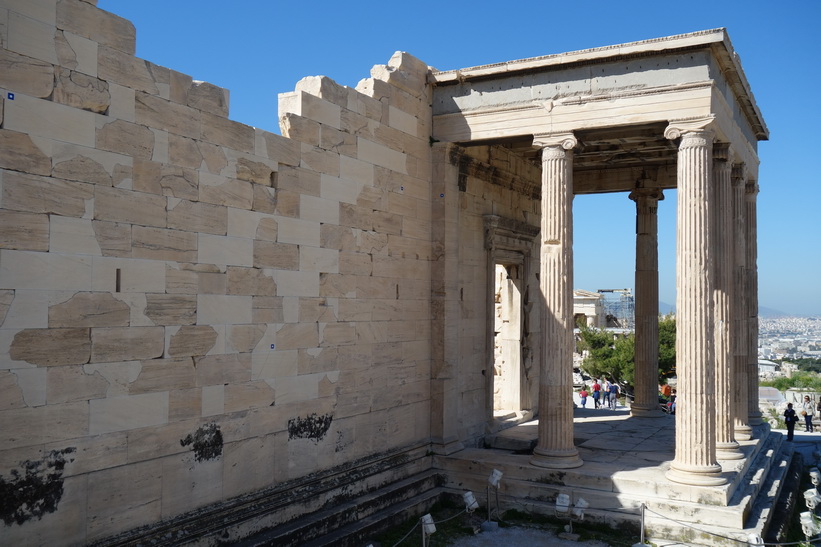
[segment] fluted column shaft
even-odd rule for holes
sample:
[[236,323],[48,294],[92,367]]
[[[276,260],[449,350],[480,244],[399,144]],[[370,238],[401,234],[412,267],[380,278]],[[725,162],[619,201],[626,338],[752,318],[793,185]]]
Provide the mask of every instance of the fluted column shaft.
[[543,299],[542,318],[542,340],[543,356],[540,373],[539,406],[539,439],[531,460],[532,464],[542,467],[560,469],[578,467],[583,463],[573,443],[572,358],[574,343],[573,333],[572,208],[572,150],[577,140],[570,134],[536,136],[533,143],[542,147],[542,185],[540,275],[541,294]]
[[728,143],[715,143],[713,150],[714,167],[713,194],[714,201],[713,218],[715,283],[713,292],[715,312],[715,333],[716,449],[717,459],[742,459],[743,455],[734,436],[732,381],[733,352],[731,337],[732,330],[733,266],[733,225],[731,172],[732,168],[731,153]]
[[712,132],[704,128],[712,121],[708,119],[698,123],[689,121],[681,125],[671,124],[664,134],[669,138],[681,138],[677,160],[677,181],[678,195],[677,218],[677,345],[678,395],[676,417],[676,440],[675,457],[666,476],[672,481],[696,485],[720,485],[726,482],[716,461],[715,430],[714,321],[713,290],[713,249],[710,230],[712,209],[711,185],[712,165]]
[[643,417],[660,417],[664,415],[658,405],[658,302],[658,201],[664,199],[662,190],[653,188],[639,188],[632,191],[628,197],[636,202],[636,259],[635,282],[635,397],[631,407],[631,415]]
[[758,337],[759,333],[758,312],[757,240],[757,201],[758,187],[755,181],[749,181],[746,186],[746,284],[748,319],[747,337],[748,350],[747,354],[748,366],[748,421],[751,426],[762,424],[762,415],[759,407],[758,384]]
[[749,398],[748,371],[748,316],[746,272],[746,213],[744,167],[744,163],[733,166],[731,177],[733,200],[733,221],[734,249],[732,310],[733,326],[733,377],[732,381],[734,432],[736,440],[748,440],[752,438],[752,432],[749,422],[748,402]]

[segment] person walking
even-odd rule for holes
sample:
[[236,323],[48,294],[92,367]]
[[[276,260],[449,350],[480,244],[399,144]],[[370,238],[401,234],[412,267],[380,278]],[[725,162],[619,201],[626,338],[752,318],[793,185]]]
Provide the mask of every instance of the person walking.
[[784,412],[784,417],[787,429],[787,442],[793,442],[795,424],[799,420],[794,409],[792,403],[788,403],[787,408]]
[[609,380],[605,378],[602,383],[602,405],[606,408],[610,408],[610,384]]
[[592,395],[594,402],[594,409],[598,409],[600,405],[601,387],[598,381],[599,380],[595,378],[591,388],[592,390]]
[[813,432],[814,430],[812,421],[814,416],[815,406],[808,395],[804,397],[804,400],[802,414],[805,420],[805,432]]
[[615,410],[618,404],[619,388],[617,384],[611,382],[609,388],[609,398],[610,406],[611,410]]
[[586,391],[586,386],[583,386],[579,394],[581,406],[586,409],[586,405],[588,394],[589,396],[587,389]]

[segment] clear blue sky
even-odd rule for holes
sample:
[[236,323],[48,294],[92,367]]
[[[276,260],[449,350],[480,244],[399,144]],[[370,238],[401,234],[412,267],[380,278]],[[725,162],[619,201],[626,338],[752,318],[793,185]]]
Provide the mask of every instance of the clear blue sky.
[[[137,56],[231,90],[231,119],[278,133],[276,94],[293,90],[296,82],[305,76],[324,75],[353,88],[377,64],[385,64],[396,50],[406,51],[437,69],[446,70],[628,42],[726,26],[770,131],[770,141],[760,142],[759,247],[760,305],[796,315],[821,315],[821,170],[813,162],[821,156],[821,37],[821,0],[778,2],[756,0],[665,2],[655,1],[516,3],[477,1],[468,2],[417,0],[410,2],[240,0],[99,0],[98,6],[133,21],[137,28]],[[581,196],[575,200],[575,287],[586,289],[634,287],[634,204],[623,194],[603,196]],[[672,305],[675,301],[675,191],[660,203],[660,299]]]

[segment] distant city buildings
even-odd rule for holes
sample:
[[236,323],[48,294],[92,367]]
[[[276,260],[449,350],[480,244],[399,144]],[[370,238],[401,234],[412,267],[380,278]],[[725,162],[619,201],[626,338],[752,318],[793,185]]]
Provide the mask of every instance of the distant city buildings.
[[821,317],[780,317],[776,318],[759,318],[759,359],[775,360],[809,358],[821,358]]

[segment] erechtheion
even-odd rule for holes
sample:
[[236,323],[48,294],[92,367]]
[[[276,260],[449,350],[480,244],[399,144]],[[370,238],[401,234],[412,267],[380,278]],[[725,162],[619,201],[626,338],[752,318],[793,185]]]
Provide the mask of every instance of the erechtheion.
[[[679,508],[676,518],[742,534],[768,525],[744,522],[754,502],[749,476],[767,477],[774,442],[757,408],[757,306],[756,247],[757,143],[769,134],[725,29],[449,71],[437,71],[406,53],[397,53],[352,89],[322,77],[307,77],[279,99],[280,136],[229,120],[229,91],[135,57],[134,25],[96,7],[94,0],[0,0],[0,481],[3,543],[19,545],[194,541],[212,545],[313,518],[295,543],[368,519],[385,521],[392,506],[418,516],[437,498],[471,486],[482,498],[488,470],[496,467],[512,480],[501,492],[537,511],[565,491],[599,501],[590,518],[618,522],[605,506]],[[674,457],[660,464],[652,486],[633,492],[623,476],[590,463],[575,442],[572,393],[573,314],[573,199],[586,193],[619,192],[636,203],[636,392],[628,420],[659,424],[656,369],[658,290],[656,214],[666,189],[677,189],[678,391]],[[530,454],[484,450],[487,436],[503,428],[501,415],[514,423],[538,419],[538,441]],[[681,530],[649,521],[648,532],[673,537]],[[322,521],[322,513],[348,503],[350,508]]]

